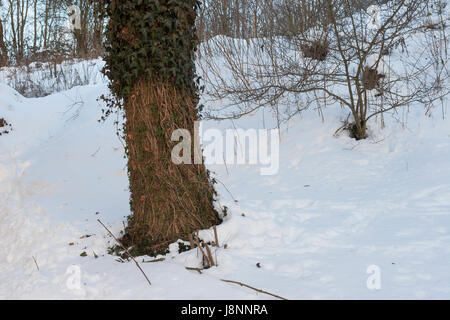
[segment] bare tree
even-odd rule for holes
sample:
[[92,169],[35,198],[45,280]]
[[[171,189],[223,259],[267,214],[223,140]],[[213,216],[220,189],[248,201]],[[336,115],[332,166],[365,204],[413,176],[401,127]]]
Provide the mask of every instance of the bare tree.
[[12,49],[16,62],[20,62],[24,59],[26,49],[25,46],[26,42],[25,35],[25,27],[27,23],[29,7],[29,0],[8,0],[9,4],[10,31],[12,36]]
[[[100,1],[84,0],[71,1],[65,0],[6,0],[0,10],[0,14],[7,19],[3,21],[3,34],[5,47],[10,56],[12,62],[18,64],[26,64],[32,61],[53,61],[60,62],[65,59],[69,59],[74,57],[83,58],[97,57],[103,54],[103,33],[105,25],[104,19],[100,12],[102,5]],[[81,27],[73,30],[68,29],[69,12],[67,8],[73,4],[80,8]]]
[[445,35],[445,23],[432,30],[423,25],[428,16],[430,0],[405,0],[379,1],[379,7],[372,7],[374,11],[369,14],[364,10],[355,10],[355,0],[316,0],[313,7],[304,7],[302,2],[288,7],[289,1],[278,3],[273,20],[278,16],[290,16],[288,11],[293,10],[299,13],[282,23],[272,25],[262,37],[244,41],[223,36],[215,37],[202,43],[200,64],[210,99],[226,99],[227,103],[218,112],[209,112],[206,116],[212,118],[236,118],[262,107],[270,107],[276,114],[280,122],[311,106],[341,105],[349,110],[353,120],[350,128],[355,139],[364,139],[366,135],[368,121],[386,112],[394,112],[397,108],[419,102],[429,108],[449,92],[448,55],[442,50],[436,50],[445,43],[434,41],[435,49],[418,41],[431,41],[438,31]]
[[[4,41],[4,34],[3,27],[3,23],[0,19],[0,67],[7,65],[8,61],[8,53],[6,45]],[[1,2],[0,4],[1,6]]]

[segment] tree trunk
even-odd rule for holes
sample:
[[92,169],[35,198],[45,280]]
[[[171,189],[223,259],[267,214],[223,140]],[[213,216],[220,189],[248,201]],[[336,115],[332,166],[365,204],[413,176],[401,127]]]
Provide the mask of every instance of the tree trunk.
[[[141,2],[130,2],[123,0],[108,5],[107,10],[110,18],[106,30],[106,63],[104,72],[111,79],[110,90],[124,103],[118,105],[125,111],[125,121],[124,130],[128,163],[128,174],[130,185],[130,197],[131,215],[121,241],[127,246],[132,246],[132,253],[136,255],[165,253],[169,244],[181,239],[188,240],[190,234],[196,231],[209,228],[221,222],[214,205],[215,191],[207,170],[201,161],[201,151],[192,150],[195,122],[199,119],[197,107],[199,101],[195,70],[195,51],[198,44],[195,22],[199,2],[195,0],[184,1],[152,0]],[[172,141],[172,134],[179,129],[189,131],[191,138],[190,163],[175,164],[172,160],[172,150],[180,141]]]
[[[172,149],[180,143],[172,141],[172,134],[179,128],[189,132],[193,140],[195,123],[198,118],[198,88],[195,71],[195,52],[198,42],[195,26],[195,20],[199,2],[195,0],[174,1],[170,0],[150,0],[142,2],[120,0],[108,3],[106,9],[109,19],[106,31],[106,49],[104,74],[111,80],[109,87],[111,92],[121,103],[105,99],[110,109],[106,112],[106,116],[118,108],[125,112],[124,131],[128,161],[128,169],[131,213],[124,235],[121,240],[125,246],[132,247],[132,254],[136,255],[165,253],[169,244],[181,239],[188,240],[190,234],[198,230],[209,228],[221,222],[214,206],[215,192],[208,172],[201,161],[177,164],[172,161]],[[192,149],[191,142],[190,159],[201,160]]]
[[7,65],[8,61],[8,55],[7,48],[4,41],[4,35],[2,21],[0,20],[0,61],[0,67],[5,66]]
[[92,35],[92,45],[94,53],[99,56],[104,54],[103,53],[103,33],[102,35],[104,20],[102,16],[101,18],[101,10],[100,3],[96,2],[98,3],[94,3],[93,13],[94,17],[94,23]]
[[355,139],[358,140],[366,139],[367,135],[367,130],[366,121],[360,119],[356,119],[356,121],[354,125],[353,126],[353,134]]
[[126,123],[125,130],[128,153],[128,167],[130,183],[132,216],[129,222],[124,242],[130,245],[134,245],[138,254],[156,254],[167,248],[168,244],[174,242],[178,239],[187,239],[188,235],[197,230],[208,228],[221,222],[213,206],[213,199],[215,192],[210,182],[209,175],[204,165],[188,164],[175,165],[171,159],[171,152],[176,142],[171,141],[171,135],[175,129],[188,129],[194,138],[194,121],[198,120],[196,105],[196,99],[191,99],[179,93],[171,83],[149,82],[143,81],[135,86],[130,99],[125,102]]
[[76,42],[76,57],[79,58],[86,58],[87,56],[87,50],[86,33],[82,30],[84,29],[78,30],[78,29],[73,32]]

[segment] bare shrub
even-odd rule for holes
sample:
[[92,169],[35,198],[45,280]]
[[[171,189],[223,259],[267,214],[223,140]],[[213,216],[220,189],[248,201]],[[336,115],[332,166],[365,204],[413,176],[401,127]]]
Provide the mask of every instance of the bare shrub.
[[58,63],[54,62],[35,62],[25,66],[10,68],[4,71],[7,84],[24,96],[30,98],[43,97],[58,92],[68,90],[77,86],[93,84],[103,81],[103,76],[100,71],[100,65],[98,60],[86,61],[75,60],[65,61]]
[[[354,0],[320,0],[315,3],[315,12],[321,12],[309,20],[307,28],[299,18],[277,26],[258,38],[244,40],[221,36],[205,41],[200,48],[200,65],[206,85],[206,101],[215,100],[226,104],[218,110],[209,110],[204,116],[215,119],[234,118],[251,113],[260,107],[267,107],[275,113],[279,122],[286,121],[305,109],[313,107],[321,108],[332,105],[348,108],[356,127],[355,139],[365,139],[369,120],[376,119],[384,113],[395,114],[396,109],[414,104],[421,104],[428,110],[445,99],[450,90],[448,83],[450,75],[449,71],[446,35],[447,29],[424,30],[423,23],[431,15],[438,17],[442,13],[430,11],[431,3],[439,0],[408,0],[372,1],[381,7],[379,26],[369,23],[373,17],[364,10],[356,11]],[[327,52],[320,46],[311,46],[315,43],[327,43]],[[435,19],[436,23],[444,24],[443,19]],[[290,2],[286,0],[286,6],[279,6],[287,9]],[[280,16],[290,16],[287,11]]]

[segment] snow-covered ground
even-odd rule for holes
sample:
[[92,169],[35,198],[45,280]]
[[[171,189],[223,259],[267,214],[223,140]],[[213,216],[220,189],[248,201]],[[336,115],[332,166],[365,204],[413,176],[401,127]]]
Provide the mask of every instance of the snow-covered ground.
[[[282,128],[279,174],[262,177],[259,165],[208,165],[216,178],[220,204],[229,208],[229,213],[217,230],[221,247],[214,250],[219,265],[199,273],[184,268],[198,266],[198,253],[195,249],[178,255],[176,248],[160,263],[140,263],[153,285],[148,284],[133,262],[120,263],[106,251],[113,240],[96,220],[100,219],[118,236],[129,211],[126,168],[123,149],[112,120],[99,124],[102,102],[96,99],[108,90],[105,84],[84,86],[36,99],[25,98],[6,85],[0,83],[0,118],[5,118],[14,128],[10,134],[0,136],[0,298],[73,299],[265,299],[272,297],[220,280],[225,279],[239,281],[289,299],[415,299],[450,298],[450,121],[438,109],[430,117],[424,115],[424,107],[417,106],[401,116],[404,125],[388,117],[384,130],[377,121],[371,123],[370,139],[358,142],[344,135],[332,136],[348,112],[339,108],[324,109],[324,122],[314,109],[304,113]],[[275,119],[262,111],[237,121],[205,122],[202,129],[273,128]],[[368,266],[377,266],[381,272],[380,290],[370,290],[367,286]],[[212,230],[201,231],[201,237],[212,240]],[[154,259],[139,256],[138,261]]]
[[[385,118],[386,128],[381,128],[380,119],[371,118],[368,140],[356,141],[345,134],[333,135],[349,112],[335,105],[322,110],[323,114],[311,108],[281,127],[279,169],[276,175],[261,176],[259,165],[207,165],[217,180],[218,206],[228,208],[228,214],[217,228],[220,245],[213,253],[219,265],[199,273],[185,267],[199,267],[201,254],[195,249],[178,255],[176,243],[163,261],[139,264],[151,280],[150,287],[133,262],[122,262],[107,252],[114,241],[97,221],[98,218],[118,236],[130,212],[127,172],[123,146],[116,134],[115,117],[99,124],[103,102],[97,98],[109,91],[100,71],[104,63],[99,60],[79,61],[60,66],[55,75],[50,67],[33,65],[26,69],[4,68],[0,70],[0,119],[4,118],[12,127],[11,133],[0,135],[0,299],[272,299],[275,298],[222,280],[234,280],[289,299],[450,299],[450,122],[447,102],[426,115],[424,106],[416,105]],[[226,129],[274,129],[277,121],[269,112],[261,110],[239,120],[229,121],[203,121],[202,130],[219,129],[225,137]],[[199,237],[213,241],[213,230],[202,230]],[[12,86],[27,96],[46,96],[39,98],[26,98],[10,87]],[[221,108],[224,104],[207,103],[208,108]],[[137,257],[138,262],[153,260],[153,257]]]
[[6,67],[0,68],[0,81],[8,85],[26,97],[42,97],[57,92],[65,91],[77,86],[99,84],[103,83],[105,80],[101,70],[105,64],[101,58],[93,60],[83,60],[77,59],[65,61],[60,64],[34,62],[26,66],[14,67]]

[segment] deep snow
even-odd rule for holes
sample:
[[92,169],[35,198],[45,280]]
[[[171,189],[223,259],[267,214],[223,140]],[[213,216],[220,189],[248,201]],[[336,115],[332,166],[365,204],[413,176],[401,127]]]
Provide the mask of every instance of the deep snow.
[[[105,123],[97,123],[101,115],[101,102],[96,99],[108,90],[104,84],[79,87],[38,99],[26,99],[4,84],[0,84],[0,113],[13,127],[11,134],[0,136],[0,298],[111,299],[266,299],[271,297],[220,280],[236,280],[290,299],[385,299],[450,298],[450,121],[437,109],[431,117],[425,116],[423,107],[415,106],[410,112],[399,115],[404,124],[388,117],[384,130],[375,120],[371,124],[370,139],[358,142],[344,135],[332,136],[348,112],[337,107],[324,110],[324,122],[315,110],[308,111],[282,127],[280,150],[280,172],[273,176],[261,176],[259,166],[241,165],[208,165],[216,178],[220,205],[229,207],[229,214],[218,228],[221,247],[215,251],[219,265],[200,274],[186,270],[184,266],[198,266],[199,260],[196,249],[177,255],[175,246],[164,262],[140,264],[153,283],[150,288],[133,262],[121,263],[107,253],[107,247],[114,242],[96,220],[101,218],[117,236],[129,211],[126,168],[122,145],[116,134],[112,118]],[[274,128],[274,119],[263,111],[237,121],[205,122],[203,128]],[[367,268],[372,265],[380,266],[381,274],[381,290],[367,289]],[[70,286],[73,275],[73,264],[80,268],[81,288]],[[212,240],[212,230],[201,231],[201,237]]]

